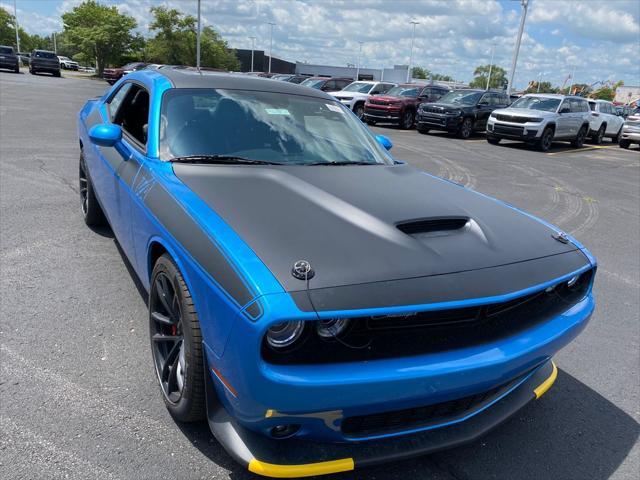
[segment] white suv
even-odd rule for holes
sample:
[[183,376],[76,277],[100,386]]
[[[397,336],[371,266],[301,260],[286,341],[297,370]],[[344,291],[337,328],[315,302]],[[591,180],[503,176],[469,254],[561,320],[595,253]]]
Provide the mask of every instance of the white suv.
[[75,70],[75,71],[79,70],[79,64],[65,56],[58,56],[58,59],[60,63],[60,65],[62,69]]
[[362,120],[364,113],[364,104],[370,95],[383,94],[396,85],[395,83],[372,81],[355,81],[344,88],[343,90],[335,92],[329,92],[329,94],[337,98],[343,104],[348,107]]
[[617,144],[621,134],[624,121],[623,117],[618,115],[614,106],[611,102],[604,100],[589,100],[589,105],[591,112],[591,118],[589,124],[589,135],[593,143],[600,144],[605,136],[611,138]]

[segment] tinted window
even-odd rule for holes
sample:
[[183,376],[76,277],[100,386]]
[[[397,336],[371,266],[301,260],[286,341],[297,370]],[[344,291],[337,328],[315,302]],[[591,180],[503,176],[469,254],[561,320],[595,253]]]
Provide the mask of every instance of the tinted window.
[[419,87],[407,87],[397,86],[390,89],[387,93],[391,96],[403,96],[417,98],[419,91]]
[[392,84],[381,84],[380,87],[382,93],[387,92],[392,88],[395,86]]
[[465,105],[476,105],[483,94],[482,92],[476,92],[465,90],[458,90],[456,91],[449,92],[441,97],[440,102],[445,103],[449,103]]
[[596,102],[589,102],[589,106],[591,111],[597,111],[597,106]]
[[124,93],[124,97],[112,120],[116,124],[121,125],[123,131],[127,133],[134,139],[141,144],[146,144],[148,123],[149,107],[149,96],[146,90],[134,84],[127,84],[131,87]]
[[337,88],[341,90],[351,83],[353,83],[349,80],[336,80],[336,82]]
[[125,83],[112,98],[109,104],[109,112],[111,121],[113,121],[120,106],[123,100],[124,100],[132,85],[131,83]]
[[350,162],[384,163],[390,160],[388,155],[362,123],[338,102],[320,98],[258,91],[211,89],[173,89],[164,93],[161,116],[160,145],[161,158],[168,160],[177,156],[200,155],[225,155],[240,156],[245,158],[291,164]]
[[55,59],[56,57],[55,53],[53,52],[40,51],[36,51],[34,54],[34,55],[36,58],[40,58]]
[[511,107],[515,108],[532,109],[544,111],[555,112],[560,104],[561,100],[555,98],[535,97],[523,96],[516,100],[511,104]]
[[307,79],[300,84],[302,85],[317,89],[321,89],[325,82],[325,80],[323,79]]
[[0,48],[0,54],[13,54],[13,48],[11,47],[7,47],[3,46],[1,47]]
[[587,102],[585,102],[577,99],[570,99],[570,104],[571,112],[581,112],[589,110],[587,105],[586,110],[585,109],[583,104]]
[[369,83],[359,82],[354,82],[350,84],[343,88],[344,91],[364,93],[369,93],[372,87],[376,86],[374,85]]
[[338,89],[337,86],[337,84],[335,80],[327,80],[321,87],[322,90],[329,91],[333,91]]

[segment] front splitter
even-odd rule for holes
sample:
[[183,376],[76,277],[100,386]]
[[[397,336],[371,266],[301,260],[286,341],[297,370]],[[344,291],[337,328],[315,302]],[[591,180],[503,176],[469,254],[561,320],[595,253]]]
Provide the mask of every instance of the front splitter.
[[485,410],[460,423],[431,430],[385,439],[342,444],[322,443],[294,439],[274,440],[245,428],[238,424],[217,401],[210,376],[207,375],[207,411],[210,429],[218,441],[234,459],[254,473],[273,478],[296,478],[342,472],[373,465],[401,460],[450,448],[474,441],[510,417],[532,400],[540,397],[551,387],[557,376],[557,367],[550,359],[515,389]]

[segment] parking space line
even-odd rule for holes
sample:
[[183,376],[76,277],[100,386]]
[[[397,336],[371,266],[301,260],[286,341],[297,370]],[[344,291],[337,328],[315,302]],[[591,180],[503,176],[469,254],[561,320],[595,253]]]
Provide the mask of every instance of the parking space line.
[[609,149],[622,152],[628,152],[635,153],[635,150],[629,150],[623,149],[616,145],[616,146],[611,145],[609,146],[594,145],[577,149],[572,149],[555,152],[546,153],[546,155],[551,156],[560,154],[564,154],[581,152],[600,149]]

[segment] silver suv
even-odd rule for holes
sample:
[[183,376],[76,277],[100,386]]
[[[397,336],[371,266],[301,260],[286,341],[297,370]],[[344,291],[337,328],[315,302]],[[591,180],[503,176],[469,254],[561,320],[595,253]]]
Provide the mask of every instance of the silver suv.
[[547,151],[554,141],[570,141],[572,146],[576,148],[582,147],[589,131],[589,122],[591,118],[591,112],[588,102],[581,97],[552,94],[528,94],[521,97],[507,108],[493,111],[490,116],[487,125],[487,141],[492,144],[497,144],[503,139],[520,140],[535,146],[542,151]]

